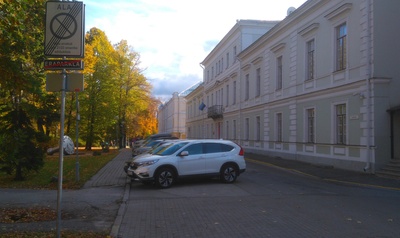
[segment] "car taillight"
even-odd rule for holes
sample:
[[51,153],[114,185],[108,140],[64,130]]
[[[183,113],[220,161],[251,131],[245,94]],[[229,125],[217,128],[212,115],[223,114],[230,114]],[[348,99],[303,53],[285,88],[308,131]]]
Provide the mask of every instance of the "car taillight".
[[240,148],[239,154],[240,156],[244,156],[244,151],[242,147],[241,148],[241,144],[240,146],[239,144],[235,142],[235,144],[239,146]]
[[240,150],[239,154],[240,156],[244,156],[244,151],[242,147],[240,145]]

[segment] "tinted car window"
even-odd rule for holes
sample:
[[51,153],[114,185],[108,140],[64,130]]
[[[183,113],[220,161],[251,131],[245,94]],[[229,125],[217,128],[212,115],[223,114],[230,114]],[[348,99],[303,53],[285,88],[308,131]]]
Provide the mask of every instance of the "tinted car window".
[[217,143],[204,143],[204,147],[205,153],[215,153],[226,152],[230,151],[234,149],[235,148],[229,145]]
[[224,144],[220,144],[221,148],[221,152],[226,152],[231,151],[235,148],[233,146]]
[[184,151],[188,151],[189,155],[202,154],[203,154],[203,148],[202,144],[198,143],[200,144],[195,144],[191,145],[184,149]]

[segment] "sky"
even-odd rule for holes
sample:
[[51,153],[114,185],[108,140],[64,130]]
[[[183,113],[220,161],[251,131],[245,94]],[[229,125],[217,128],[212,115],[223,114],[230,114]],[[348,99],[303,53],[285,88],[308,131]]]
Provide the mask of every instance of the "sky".
[[235,25],[237,20],[281,20],[285,18],[289,7],[299,8],[306,0],[205,0],[198,1],[190,0],[81,0],[85,5],[85,33],[94,27],[104,31],[110,42],[114,45],[124,39],[139,55],[141,63],[139,67],[143,70],[143,74],[153,86],[152,95],[165,102],[169,100],[174,92],[180,93],[202,80],[203,70],[199,65],[213,49],[231,29]]

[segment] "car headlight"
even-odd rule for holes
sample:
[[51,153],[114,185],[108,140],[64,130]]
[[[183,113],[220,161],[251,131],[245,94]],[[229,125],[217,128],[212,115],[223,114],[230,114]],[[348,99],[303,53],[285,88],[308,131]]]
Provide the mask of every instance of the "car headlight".
[[159,159],[155,159],[153,160],[141,162],[136,162],[136,165],[137,167],[142,166],[149,166],[153,164],[154,164],[159,161]]

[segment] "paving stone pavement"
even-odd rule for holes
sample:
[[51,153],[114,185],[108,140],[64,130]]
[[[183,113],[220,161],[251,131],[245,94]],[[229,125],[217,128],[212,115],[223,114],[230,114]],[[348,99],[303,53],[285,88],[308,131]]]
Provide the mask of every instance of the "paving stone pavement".
[[[62,228],[101,231],[111,231],[110,236],[114,238],[135,237],[220,237],[228,236],[233,237],[250,237],[242,231],[257,226],[257,216],[262,216],[263,212],[257,209],[257,200],[263,197],[253,198],[252,202],[243,194],[236,197],[240,202],[242,209],[235,209],[222,197],[189,197],[178,198],[166,191],[164,198],[151,198],[154,189],[150,187],[146,190],[142,191],[144,196],[149,198],[132,201],[130,197],[132,184],[130,179],[123,170],[124,163],[132,158],[131,149],[127,148],[120,150],[119,154],[86,183],[81,190],[63,190],[62,209],[68,212],[79,211],[93,215],[89,219],[78,217],[62,221]],[[246,154],[246,160],[256,163],[261,163],[281,169],[312,176],[318,179],[368,186],[400,190],[400,181],[389,179],[379,178],[374,175],[317,166],[305,163],[251,154]],[[46,190],[42,191],[21,189],[0,189],[0,208],[8,207],[41,206],[56,207],[57,191]],[[293,230],[282,233],[285,227],[280,227],[276,220],[271,220],[269,229],[258,236],[263,238],[267,235],[271,237],[317,237],[312,228],[306,229],[310,231],[300,236]],[[22,224],[0,224],[0,237],[2,231],[23,229],[28,230],[40,226],[48,230],[55,230],[55,222],[50,222]],[[240,220],[240,213],[247,213],[252,219],[248,221]],[[293,219],[294,227],[300,226],[301,219]],[[210,200],[214,201],[214,206],[202,209]],[[223,213],[214,213],[217,208],[226,207]],[[229,226],[234,234],[223,234]],[[226,217],[236,217],[228,222],[224,222]],[[183,227],[179,224],[191,224]],[[272,207],[269,209],[279,209],[279,207]],[[133,220],[136,225],[130,225]],[[196,217],[189,215],[195,213]],[[221,192],[225,189],[221,187]]]

